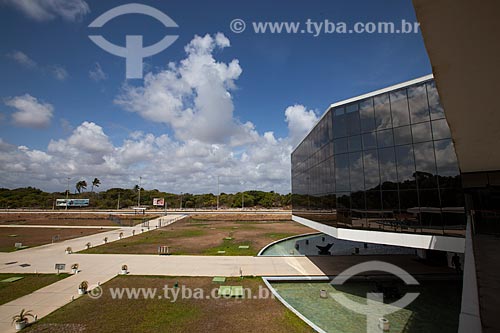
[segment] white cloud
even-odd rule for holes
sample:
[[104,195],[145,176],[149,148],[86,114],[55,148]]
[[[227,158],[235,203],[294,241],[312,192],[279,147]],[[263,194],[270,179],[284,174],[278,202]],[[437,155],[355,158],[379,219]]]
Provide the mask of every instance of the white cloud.
[[53,113],[54,108],[51,104],[38,101],[36,98],[28,94],[11,98],[5,100],[5,104],[17,110],[12,115],[13,122],[18,126],[33,128],[38,128],[47,127],[50,123]]
[[24,13],[28,17],[37,21],[48,21],[60,17],[68,21],[77,21],[90,12],[90,8],[86,2],[82,0],[4,0],[5,3],[14,7]]
[[100,81],[105,80],[108,78],[107,74],[103,71],[101,66],[97,61],[94,66],[90,71],[89,69],[89,78],[97,82]]
[[305,106],[296,104],[288,107],[285,111],[285,117],[288,124],[289,131],[289,135],[291,142],[293,146],[297,145],[305,136],[313,126],[317,123],[318,119],[314,111],[310,110],[308,111]]
[[229,143],[239,145],[254,141],[256,134],[251,123],[241,124],[233,117],[234,107],[230,91],[236,89],[234,82],[242,72],[238,60],[233,60],[227,64],[215,60],[212,53],[215,49],[222,49],[230,45],[229,40],[220,32],[213,37],[207,34],[203,37],[197,36],[184,48],[188,56],[178,63],[170,63],[168,68],[157,73],[150,73],[145,76],[144,85],[139,87],[127,86],[115,102],[130,111],[136,112],[146,119],[167,124],[172,127],[177,138],[184,141],[194,139],[209,143]]
[[13,51],[5,55],[6,57],[11,59],[22,66],[30,70],[37,71],[44,74],[48,74],[60,81],[66,80],[69,76],[69,74],[65,68],[61,65],[56,64],[52,65],[41,65],[31,58],[25,53],[21,51]]
[[54,65],[50,67],[50,72],[53,77],[60,81],[64,81],[69,75],[65,68],[59,65]]
[[220,177],[221,191],[228,192],[253,189],[272,190],[284,193],[290,191],[290,156],[292,145],[314,125],[317,118],[314,112],[301,105],[294,105],[278,112],[284,112],[289,131],[288,137],[276,137],[272,131],[260,135],[251,121],[241,122],[235,118],[231,92],[237,89],[236,82],[243,71],[236,59],[227,63],[216,61],[213,52],[230,46],[229,40],[222,34],[201,37],[197,36],[185,47],[186,58],[177,63],[170,63],[164,70],[146,75],[142,86],[127,86],[116,99],[116,103],[148,120],[169,125],[173,131],[173,135],[155,135],[142,131],[134,131],[121,143],[113,143],[102,127],[90,121],[84,122],[78,126],[65,138],[51,141],[43,154],[26,147],[22,149],[15,148],[1,141],[9,151],[4,153],[0,144],[0,186],[12,187],[32,185],[52,190],[64,190],[66,176],[76,179],[97,177],[103,181],[103,188],[118,186],[131,188],[142,175],[145,188],[156,188],[173,192],[216,193],[217,176]]
[[27,55],[24,53],[20,51],[13,51],[5,55],[9,58],[15,61],[19,64],[27,68],[32,69],[37,67],[37,63]]

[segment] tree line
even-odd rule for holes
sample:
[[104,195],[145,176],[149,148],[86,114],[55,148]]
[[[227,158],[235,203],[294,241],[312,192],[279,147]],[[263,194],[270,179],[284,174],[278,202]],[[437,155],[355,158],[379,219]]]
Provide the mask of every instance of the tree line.
[[[87,182],[75,185],[76,193],[68,193],[70,199],[90,199],[89,208],[110,209],[137,207],[139,195],[139,186],[135,185],[133,189],[113,188],[99,192],[94,192],[95,188],[99,187],[100,182],[92,182],[91,192],[83,192],[87,187]],[[54,207],[56,199],[66,198],[67,191],[50,193],[32,187],[10,189],[0,188],[0,209],[31,208],[50,209]],[[291,194],[283,194],[253,190],[235,193],[221,193],[219,197],[219,208],[291,208]],[[205,194],[193,194],[187,193],[177,194],[160,191],[156,189],[149,190],[140,187],[140,206],[152,206],[153,198],[164,198],[168,209],[179,208],[188,209],[217,208],[217,196],[211,193]]]

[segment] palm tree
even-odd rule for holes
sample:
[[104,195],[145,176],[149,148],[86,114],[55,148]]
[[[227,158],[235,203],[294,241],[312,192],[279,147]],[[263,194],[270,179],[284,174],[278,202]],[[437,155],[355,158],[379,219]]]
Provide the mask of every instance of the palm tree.
[[99,187],[99,186],[101,183],[99,179],[98,178],[94,178],[94,180],[92,182],[91,192],[93,192],[94,188],[95,187]]
[[87,184],[85,180],[81,180],[76,183],[76,191],[77,189],[78,193],[81,193],[82,188],[83,190],[87,188]]

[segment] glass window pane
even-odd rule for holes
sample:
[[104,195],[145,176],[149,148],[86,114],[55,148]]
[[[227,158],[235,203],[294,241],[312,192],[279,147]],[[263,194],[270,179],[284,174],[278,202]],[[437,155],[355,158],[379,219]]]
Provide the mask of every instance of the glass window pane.
[[379,131],[377,133],[377,137],[378,147],[381,148],[387,147],[394,146],[393,131],[392,129],[387,129],[389,130],[385,130]]
[[349,147],[348,147],[350,152],[358,151],[362,150],[361,136],[359,135],[355,135],[357,136],[353,136],[349,137],[348,142]]
[[395,147],[396,152],[397,168],[398,180],[400,189],[411,189],[416,188],[415,175],[415,171],[414,154],[413,149],[411,145],[407,145],[403,146],[399,146]]
[[344,115],[345,111],[345,109],[342,105],[341,107],[338,107],[333,110],[333,113],[334,117]]
[[353,104],[352,104],[346,108],[346,115],[348,131],[348,135],[355,135],[360,134],[360,117],[357,103]]
[[394,210],[399,210],[399,203],[398,192],[396,191],[382,191],[382,209],[385,210],[391,210],[396,211]]
[[459,177],[460,173],[452,140],[448,139],[444,140],[435,141],[435,151],[437,168],[437,172],[439,176],[446,177]]
[[410,114],[411,122],[414,123],[422,122],[428,120],[429,120],[429,111],[426,91],[425,84],[422,84],[414,86],[408,88],[408,97],[410,110]]
[[393,147],[388,148],[379,149],[378,154],[379,157],[380,173],[382,189],[387,190],[397,190],[397,178],[395,152]]
[[428,98],[430,109],[430,113],[431,119],[438,119],[443,118],[445,117],[444,110],[440,102],[439,96],[435,85],[435,81],[434,80],[432,81],[427,83],[427,88]]
[[440,120],[436,120],[431,122],[432,126],[433,138],[434,140],[445,139],[451,138],[451,135],[449,127],[445,118]]
[[406,89],[400,89],[402,90],[395,91],[390,93],[390,98],[392,117],[392,122],[394,127],[398,126],[407,125],[410,123],[409,117],[408,104]]
[[334,150],[335,154],[347,153],[348,151],[348,139],[346,138],[342,138],[340,139],[335,139],[334,142]]
[[441,212],[441,204],[439,198],[439,194],[437,190],[419,190],[420,211],[422,228],[424,232],[428,233],[443,234],[443,224]]
[[429,122],[426,122],[422,123],[411,125],[412,129],[413,142],[416,143],[430,141],[432,140],[431,127]]
[[371,133],[367,133],[362,135],[363,146],[363,150],[368,150],[377,148],[376,137],[375,131]]
[[366,209],[365,194],[365,193],[366,192],[362,191],[351,192],[351,205],[352,209],[360,210],[362,211]]
[[336,138],[348,136],[347,135],[346,120],[344,115],[340,116],[333,117],[333,137]]
[[366,198],[366,202],[367,210],[380,210],[381,208],[381,196],[380,191],[367,191],[365,192]]
[[373,100],[374,99],[370,98],[368,99],[360,102],[360,112],[361,128],[362,132],[369,132],[375,130],[375,121],[373,105]]
[[351,187],[350,186],[351,191],[357,191],[364,190],[364,180],[363,165],[363,161],[361,152],[357,152],[355,153],[350,153],[349,156],[350,181]]
[[335,155],[335,173],[336,191],[350,191],[349,184],[349,163],[347,154],[342,154],[340,155]]
[[408,227],[408,230],[414,232],[420,232],[420,218],[417,190],[403,190],[399,191],[400,205],[400,219],[404,221]]
[[376,150],[369,151],[365,151],[363,155],[364,169],[365,183],[365,187],[367,190],[377,188],[380,183],[379,172],[378,155]]
[[403,126],[401,127],[395,128],[393,129],[394,137],[395,144],[398,145],[411,144],[412,142],[412,138],[411,133],[410,126]]
[[417,181],[419,188],[437,188],[436,175],[436,167],[435,158],[433,153],[433,143],[431,142],[424,143],[414,144],[414,148],[415,160],[417,176]]
[[379,129],[389,128],[392,127],[392,124],[390,111],[389,98],[388,94],[384,94],[374,97],[374,104],[375,114],[376,128]]

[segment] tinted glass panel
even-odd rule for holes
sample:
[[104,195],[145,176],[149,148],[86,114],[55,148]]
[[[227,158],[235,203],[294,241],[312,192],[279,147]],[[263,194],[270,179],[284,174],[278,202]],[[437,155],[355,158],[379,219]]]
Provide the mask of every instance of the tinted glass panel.
[[367,150],[374,149],[377,147],[376,137],[376,133],[374,132],[370,133],[367,133],[362,135],[363,146],[363,150]]
[[443,176],[454,177],[459,176],[460,172],[459,171],[458,164],[456,158],[454,147],[452,140],[448,139],[444,140],[435,141],[435,150],[436,160],[438,175]]
[[392,146],[394,145],[393,134],[393,130],[391,129],[387,130],[378,131],[377,133],[377,137],[378,147],[381,148]]
[[432,140],[431,127],[429,122],[424,122],[426,123],[421,123],[412,125],[412,129],[413,141],[415,143],[430,141]]
[[353,106],[351,106],[352,111],[347,113],[346,115],[347,119],[348,133],[349,135],[353,135],[360,134],[360,120],[359,113],[357,109],[358,104],[355,104],[356,108],[356,110],[355,111]]
[[427,83],[427,88],[428,98],[430,109],[430,113],[431,119],[436,119],[443,118],[445,117],[443,108],[440,103],[438,93],[435,85],[435,81],[430,81],[432,82]]
[[429,120],[429,111],[426,92],[425,84],[419,84],[421,85],[413,86],[408,88],[408,96],[410,111],[410,117],[412,123],[416,123],[424,121]]
[[375,120],[373,106],[373,101],[371,98],[360,102],[360,112],[361,128],[362,132],[369,132],[374,130],[375,128]]
[[374,107],[375,111],[376,129],[380,129],[392,127],[392,124],[390,110],[389,99],[388,94],[383,94],[378,96],[374,97]]
[[395,148],[396,152],[397,162],[397,170],[399,185],[400,189],[407,189],[416,188],[415,177],[415,171],[414,154],[413,149],[411,145],[406,145],[404,146],[399,146]]
[[451,134],[446,119],[442,119],[440,120],[436,120],[431,122],[432,127],[433,137],[434,140],[445,139],[451,138]]
[[409,228],[411,228],[410,231],[414,231],[420,232],[420,218],[418,198],[417,191],[413,190],[400,190],[399,193],[400,215],[400,219],[404,221]]
[[367,210],[380,210],[381,208],[381,196],[380,191],[366,191],[366,202]]
[[364,170],[365,182],[365,186],[366,190],[371,189],[378,187],[380,182],[379,175],[379,168],[377,150],[372,150],[370,151],[365,151],[363,154]]
[[378,154],[379,154],[380,174],[381,179],[382,189],[389,190],[397,190],[397,178],[395,154],[394,147],[379,149]]
[[411,133],[410,126],[403,126],[398,128],[394,128],[393,132],[394,134],[394,140],[396,145],[411,144],[412,142],[412,138]]
[[349,137],[348,142],[348,147],[350,152],[358,151],[362,150],[362,146],[361,137],[360,135],[355,135],[357,136],[353,136]]
[[403,89],[390,93],[390,97],[392,117],[392,122],[394,127],[398,126],[407,125],[410,123],[409,116],[407,95],[406,94],[406,89]]
[[337,154],[346,153],[348,150],[348,139],[346,138],[343,138],[339,139],[335,139],[334,142],[334,150],[335,154]]
[[420,188],[436,188],[437,184],[435,176],[436,174],[436,168],[434,154],[432,154],[433,148],[433,142],[423,143],[415,144],[414,147],[415,159],[417,175],[417,183]]
[[336,191],[349,191],[349,163],[347,154],[343,154],[339,155],[335,155],[335,173],[336,187]]
[[398,210],[399,208],[399,203],[398,192],[396,191],[382,191],[382,209],[385,210]]
[[[345,115],[341,114],[336,115],[335,113],[332,119],[333,131],[333,137],[336,138],[343,137],[347,135],[347,131],[346,120]],[[340,111],[336,109],[336,112],[340,113]],[[343,109],[340,110],[343,112]]]
[[364,182],[363,165],[362,152],[357,152],[355,153],[350,153],[349,155],[350,177],[351,191],[359,191],[364,189]]

